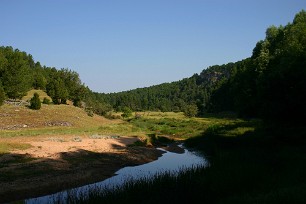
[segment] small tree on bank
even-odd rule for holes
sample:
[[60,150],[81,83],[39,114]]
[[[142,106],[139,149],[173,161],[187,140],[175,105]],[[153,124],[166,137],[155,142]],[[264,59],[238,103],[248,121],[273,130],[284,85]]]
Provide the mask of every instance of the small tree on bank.
[[50,105],[49,104],[51,103],[49,99],[45,97],[44,96],[43,103],[44,104]]
[[132,110],[130,109],[131,108],[125,107],[121,110],[124,112],[120,115],[124,118],[127,118],[131,116],[132,116]]
[[39,94],[38,93],[34,93],[34,95],[32,99],[31,97],[30,104],[30,108],[34,110],[39,110],[41,107],[41,102],[39,98]]
[[198,107],[195,105],[187,105],[184,111],[184,115],[188,117],[195,117],[198,113]]

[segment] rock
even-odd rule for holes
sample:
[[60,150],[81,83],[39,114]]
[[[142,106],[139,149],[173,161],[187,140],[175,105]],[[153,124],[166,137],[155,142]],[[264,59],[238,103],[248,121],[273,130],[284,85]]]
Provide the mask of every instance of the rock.
[[68,126],[68,127],[72,126],[72,124],[66,121],[48,121],[50,122],[45,122],[45,126]]

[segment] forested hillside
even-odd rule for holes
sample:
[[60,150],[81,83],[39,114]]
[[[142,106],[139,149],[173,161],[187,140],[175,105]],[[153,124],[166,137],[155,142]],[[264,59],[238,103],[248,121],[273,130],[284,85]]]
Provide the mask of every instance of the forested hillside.
[[214,111],[231,110],[238,111],[241,115],[248,116],[258,116],[263,118],[268,122],[272,122],[278,124],[297,125],[301,125],[306,116],[306,108],[305,104],[306,100],[306,12],[302,11],[295,16],[292,23],[279,27],[271,26],[266,31],[266,38],[257,43],[250,58],[242,69],[238,70],[236,74],[231,76],[220,88],[214,91],[211,101]]
[[200,74],[194,74],[192,77],[183,79],[179,81],[170,83],[166,83],[145,88],[139,88],[134,90],[117,93],[103,94],[95,93],[98,99],[112,105],[116,110],[120,110],[126,106],[134,110],[144,110],[177,111],[183,111],[187,105],[196,104],[200,112],[198,113],[203,114],[211,109],[212,105],[210,101],[211,95],[217,89],[226,81],[239,70],[244,68],[245,60],[239,62],[222,65],[216,65],[203,70]]
[[102,94],[95,93],[99,100],[109,103],[115,108],[119,110],[123,107],[127,106],[135,110],[146,110],[179,111],[184,110],[187,104],[193,104],[197,105],[200,114],[207,112],[234,111],[238,113],[242,116],[251,117],[261,117],[269,121],[286,124],[291,123],[297,125],[302,122],[306,115],[306,13],[303,9],[295,17],[292,23],[289,23],[285,26],[271,26],[266,31],[266,38],[257,43],[250,58],[234,63],[230,63],[225,65],[208,67],[199,74],[196,74],[191,77],[175,82],[162,84],[146,88],[137,89],[120,93]]
[[10,47],[0,47],[0,82],[2,89],[7,97],[13,99],[21,99],[31,88],[46,90],[55,104],[66,103],[67,98],[68,99],[75,101],[84,97],[86,87],[81,82],[77,73],[68,69],[62,69],[58,70],[55,68],[41,66],[40,62],[35,62],[32,55],[26,53]]
[[37,60],[36,63],[31,55],[27,53],[11,47],[0,47],[0,106],[6,98],[11,99],[21,99],[30,89],[38,89],[45,90],[50,97],[51,97],[54,104],[66,104],[67,100],[71,100],[75,106],[81,106],[81,101],[85,101],[88,107],[90,107],[95,112],[99,114],[104,113],[110,110],[110,106],[101,103],[95,100],[95,97],[89,88],[82,84],[78,73],[67,68],[57,69],[54,67],[50,67],[42,66]]

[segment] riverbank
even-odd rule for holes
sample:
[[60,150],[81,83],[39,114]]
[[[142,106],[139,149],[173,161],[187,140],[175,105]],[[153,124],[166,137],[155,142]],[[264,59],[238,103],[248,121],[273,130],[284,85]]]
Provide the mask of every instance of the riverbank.
[[13,150],[8,153],[0,154],[0,202],[5,202],[40,196],[60,191],[66,189],[100,181],[113,176],[116,171],[126,166],[140,165],[157,159],[163,153],[153,148],[134,146],[128,146],[139,140],[134,137],[102,136],[96,135],[95,137],[89,136],[76,137],[72,135],[62,135],[60,136],[37,136],[33,137],[1,138],[1,143],[13,144],[18,141],[28,145],[26,149]]
[[70,198],[69,203],[189,203],[236,203],[306,203],[306,149],[305,128],[295,129],[282,128],[276,129],[270,129],[263,126],[260,121],[251,120],[249,121],[241,121],[230,124],[216,124],[211,126],[204,131],[202,135],[186,140],[185,145],[202,151],[206,156],[210,163],[210,167],[198,167],[181,171],[177,174],[173,174],[169,172],[162,174],[158,174],[152,178],[146,178],[139,180],[130,181],[121,187],[111,191],[100,189],[94,189],[88,197],[83,197],[79,198],[75,197]]

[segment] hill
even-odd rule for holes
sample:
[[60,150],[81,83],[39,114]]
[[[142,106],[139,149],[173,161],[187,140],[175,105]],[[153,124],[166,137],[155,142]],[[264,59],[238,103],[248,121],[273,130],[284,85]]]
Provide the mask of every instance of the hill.
[[289,23],[285,26],[270,26],[266,31],[266,37],[255,45],[252,55],[248,58],[238,62],[221,65],[212,66],[193,76],[176,82],[162,84],[146,88],[132,90],[124,92],[107,94],[102,94],[96,93],[96,97],[99,101],[111,104],[115,109],[119,110],[126,106],[134,110],[182,111],[189,105],[196,105],[199,110],[199,115],[203,115],[209,112],[216,112],[231,111],[236,112],[243,117],[258,117],[264,119],[266,123],[270,123],[274,125],[304,126],[303,122],[306,116],[306,110],[305,106],[306,100],[306,30],[306,11],[302,10],[301,12],[297,13],[292,23]]
[[68,105],[47,105],[43,104],[41,110],[32,110],[24,106],[15,106],[6,104],[0,107],[0,120],[1,118],[0,130],[23,130],[27,129],[40,128],[44,129],[60,127],[80,128],[84,128],[97,127],[106,124],[117,123],[109,120],[101,116],[95,115],[92,117],[88,116],[86,112],[83,109]]

